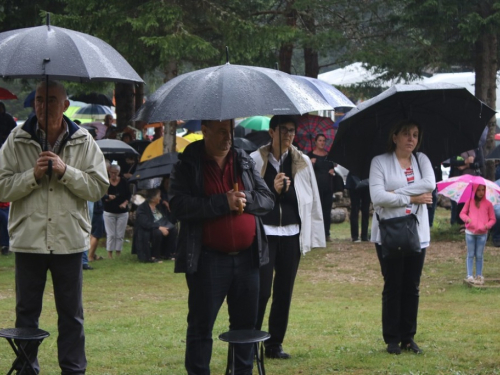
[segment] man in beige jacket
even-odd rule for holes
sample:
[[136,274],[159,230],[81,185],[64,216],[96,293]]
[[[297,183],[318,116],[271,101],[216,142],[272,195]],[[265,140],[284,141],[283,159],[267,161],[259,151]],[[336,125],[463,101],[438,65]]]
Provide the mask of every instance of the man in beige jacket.
[[[26,327],[37,328],[42,308],[42,303],[47,274],[50,269],[53,282],[55,303],[58,315],[58,358],[62,374],[84,374],[86,370],[85,341],[83,322],[82,287],[82,252],[89,248],[90,220],[86,201],[96,201],[104,195],[109,184],[103,154],[89,133],[75,124],[63,115],[69,104],[64,86],[52,80],[48,85],[48,98],[45,81],[38,85],[35,98],[35,115],[23,125],[13,130],[0,151],[0,201],[12,202],[9,220],[9,231],[11,251],[15,253],[16,309],[16,327]],[[39,373],[39,366],[35,354],[31,364]],[[50,161],[52,165],[52,174],[47,173]],[[46,140],[48,151],[42,151]]]

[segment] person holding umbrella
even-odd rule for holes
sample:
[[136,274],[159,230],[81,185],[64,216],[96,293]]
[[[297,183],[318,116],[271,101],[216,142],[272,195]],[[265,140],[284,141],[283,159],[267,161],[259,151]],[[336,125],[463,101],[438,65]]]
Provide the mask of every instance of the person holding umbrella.
[[[35,101],[36,116],[11,132],[0,152],[0,201],[12,202],[9,222],[10,240],[10,250],[15,253],[16,311],[16,327],[38,327],[47,275],[47,270],[51,272],[58,317],[58,361],[63,374],[84,374],[86,370],[85,339],[83,320],[82,285],[82,252],[89,248],[90,223],[87,202],[101,199],[109,184],[103,155],[99,148],[86,130],[79,127],[63,115],[69,104],[64,86],[56,81],[44,81],[37,86]],[[36,350],[31,364],[39,372]],[[52,175],[47,174],[49,162],[52,162]],[[41,151],[46,139],[48,151]]]
[[269,263],[260,269],[260,290],[257,329],[261,329],[269,297],[273,297],[269,319],[269,327],[270,339],[265,341],[265,355],[269,358],[287,359],[291,356],[283,350],[282,345],[287,328],[294,283],[301,256],[313,248],[326,246],[321,202],[313,166],[309,158],[292,145],[297,125],[294,117],[285,115],[276,115],[271,118],[269,133],[272,140],[271,144],[262,147],[251,154],[256,164],[256,168],[274,195],[276,203],[273,210],[263,217],[264,226],[269,243]]
[[0,147],[2,146],[5,141],[12,130],[17,126],[16,122],[12,116],[8,113],[6,112],[6,108],[4,103],[0,101]]
[[[226,298],[230,321],[230,330],[253,330],[256,324],[259,289],[259,268],[268,262],[268,244],[260,217],[273,209],[273,196],[255,169],[253,162],[245,152],[231,147],[233,120],[211,121],[202,121],[203,140],[190,143],[181,155],[171,174],[169,192],[171,210],[180,222],[175,265],[175,272],[186,274],[187,285],[189,289],[185,365],[188,374],[210,374],[210,362],[212,350],[212,330],[219,310]],[[240,344],[235,346],[235,374],[252,374],[253,354],[252,344]],[[233,183],[236,177],[240,191],[235,191]]]
[[[426,250],[430,242],[430,232],[428,220],[427,205],[432,203],[432,192],[435,187],[435,179],[431,162],[424,153],[415,153],[422,141],[421,127],[412,120],[403,120],[396,123],[389,132],[388,145],[388,152],[374,157],[371,163],[369,177],[370,193],[374,208],[374,214],[372,222],[371,241],[375,243],[376,250],[384,280],[384,286],[382,296],[382,328],[384,341],[387,345],[387,352],[391,354],[400,354],[402,349],[418,353],[422,352],[414,340],[417,329],[417,321],[419,298],[419,288],[421,273],[423,268]],[[378,218],[385,219],[411,214],[416,214],[418,221],[418,234],[420,241],[421,252],[395,257],[384,256]]]

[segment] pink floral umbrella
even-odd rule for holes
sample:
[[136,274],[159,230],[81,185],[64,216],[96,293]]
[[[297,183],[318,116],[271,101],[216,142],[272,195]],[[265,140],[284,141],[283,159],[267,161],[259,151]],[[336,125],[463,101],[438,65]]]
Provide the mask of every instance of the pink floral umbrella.
[[459,203],[463,203],[473,198],[473,185],[485,185],[486,189],[486,197],[493,205],[500,204],[500,187],[495,183],[480,176],[474,176],[467,174],[460,176],[451,178],[437,183],[438,194],[445,196]]

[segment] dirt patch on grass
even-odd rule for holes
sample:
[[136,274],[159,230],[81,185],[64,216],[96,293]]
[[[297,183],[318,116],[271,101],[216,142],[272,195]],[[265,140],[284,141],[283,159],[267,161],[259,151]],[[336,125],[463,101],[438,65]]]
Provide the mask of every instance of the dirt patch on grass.
[[[328,244],[327,250],[315,250],[311,255],[307,255],[305,261],[301,265],[299,272],[307,277],[308,280],[313,283],[317,282],[356,283],[366,285],[381,281],[381,277],[379,264],[376,253],[374,244],[369,242],[353,243],[350,241],[335,241]],[[426,259],[426,264],[449,262],[463,263],[466,249],[465,242],[437,242],[432,244],[427,250]],[[308,262],[306,259],[308,256],[314,258]]]

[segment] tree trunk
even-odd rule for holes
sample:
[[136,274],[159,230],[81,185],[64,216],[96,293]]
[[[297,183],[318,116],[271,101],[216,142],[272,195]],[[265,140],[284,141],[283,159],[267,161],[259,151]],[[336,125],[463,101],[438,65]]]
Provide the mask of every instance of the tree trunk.
[[[294,46],[293,42],[283,42],[280,47],[279,54],[279,70],[291,74],[291,65]],[[286,24],[288,27],[295,28],[296,26],[296,20],[297,16],[296,12],[293,8],[294,1],[287,1],[286,8],[284,12],[284,16],[286,19]]]
[[[496,73],[498,64],[497,57],[497,38],[495,34],[487,33],[483,33],[475,44],[476,59],[475,64],[476,73],[475,90],[475,96],[484,102],[489,106],[494,109],[496,108]],[[483,149],[485,156],[494,149],[495,145],[496,119],[494,115],[488,124],[488,132],[485,146]],[[490,180],[495,181],[495,168],[494,161],[488,160],[485,164],[485,177]]]
[[135,87],[135,111],[137,111],[142,105],[144,101],[144,83],[137,83]]
[[310,48],[305,47],[304,50],[305,73],[305,76],[314,78],[318,78],[317,77],[319,73],[319,65],[318,52]]
[[[176,139],[177,121],[171,121],[169,122],[164,122],[164,144],[163,142],[164,153],[175,152],[176,148]],[[174,78],[178,75],[178,65],[176,60],[171,60],[167,65],[164,72],[165,74],[165,82],[166,82]]]
[[[305,76],[315,78],[317,78],[319,71],[319,63],[318,52],[312,47],[310,47],[311,44],[307,39],[304,48]],[[314,18],[313,11],[308,8],[307,12],[302,14],[301,18],[307,32],[313,39],[316,34],[316,22]]]
[[116,121],[118,133],[122,131],[129,125],[130,121],[133,116],[135,112],[134,93],[134,85],[126,83],[116,83],[115,86],[116,113],[117,117]]

